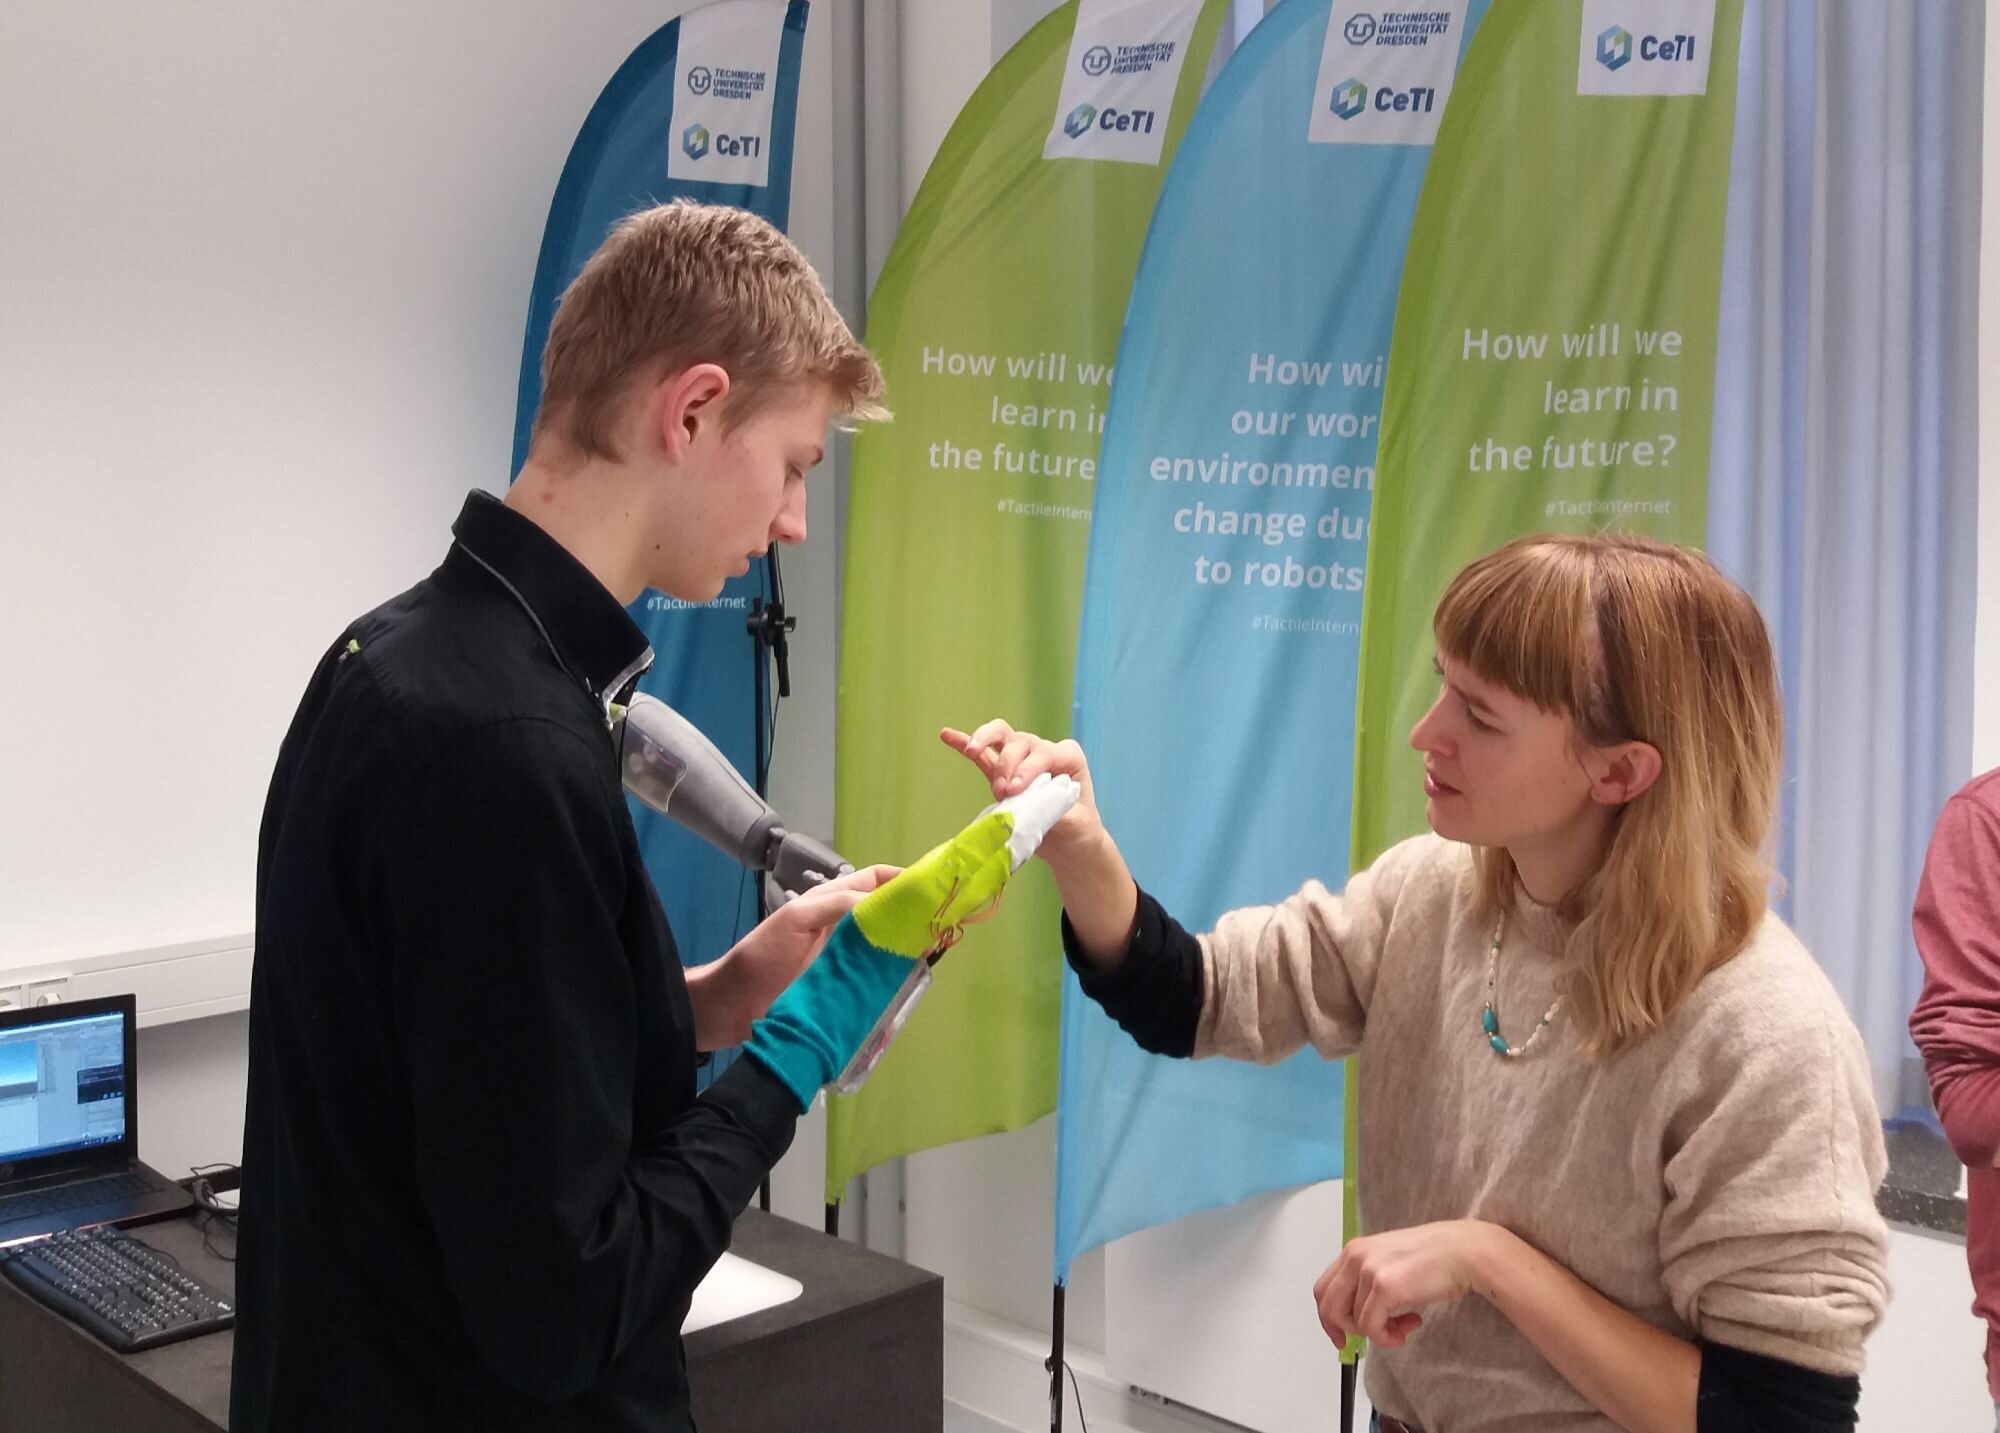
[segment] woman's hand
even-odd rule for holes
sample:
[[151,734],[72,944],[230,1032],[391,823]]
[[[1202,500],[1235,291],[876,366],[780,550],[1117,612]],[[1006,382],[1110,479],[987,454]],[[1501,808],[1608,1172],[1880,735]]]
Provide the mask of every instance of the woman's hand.
[[949,727],[940,732],[943,742],[975,763],[997,801],[1018,794],[1043,772],[1069,776],[1078,782],[1081,798],[1045,835],[1036,852],[1050,868],[1084,959],[1101,970],[1116,967],[1129,947],[1136,922],[1138,889],[1100,818],[1083,749],[1073,740],[1053,742],[1031,733],[1017,731],[1004,721],[993,719],[969,734]]
[[1019,794],[1038,776],[1046,772],[1073,777],[1082,789],[1081,799],[1046,835],[1039,850],[1047,859],[1060,860],[1065,851],[1077,849],[1102,828],[1085,755],[1075,740],[1053,742],[1032,733],[1017,731],[1005,721],[996,719],[985,723],[970,734],[948,727],[940,730],[941,741],[973,762],[989,785],[995,801]]
[[1448,1304],[1472,1294],[1485,1298],[1578,1393],[1615,1425],[1635,1433],[1694,1433],[1702,1356],[1696,1345],[1648,1323],[1500,1224],[1455,1219],[1352,1240],[1314,1286],[1321,1325],[1337,1344],[1359,1334],[1387,1347],[1400,1347],[1421,1324],[1420,1309]]
[[1314,1284],[1314,1296],[1323,1329],[1338,1346],[1355,1334],[1387,1347],[1400,1347],[1421,1324],[1419,1308],[1451,1303],[1477,1291],[1495,1237],[1505,1233],[1495,1225],[1474,1219],[1432,1223],[1351,1240]]

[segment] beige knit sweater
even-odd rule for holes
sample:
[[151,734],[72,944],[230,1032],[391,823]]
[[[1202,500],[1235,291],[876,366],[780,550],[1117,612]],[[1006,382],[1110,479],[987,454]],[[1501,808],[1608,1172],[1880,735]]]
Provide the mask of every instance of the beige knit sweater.
[[[1824,975],[1785,924],[1769,915],[1746,950],[1702,982],[1666,1027],[1603,1064],[1585,1061],[1563,1013],[1524,1058],[1501,1059],[1479,1030],[1493,922],[1474,913],[1471,850],[1430,835],[1397,846],[1335,896],[1314,882],[1280,905],[1232,912],[1201,940],[1206,990],[1195,1053],[1270,1063],[1309,1043],[1327,1059],[1359,1052],[1359,1199],[1364,1233],[1465,1217],[1499,1223],[1641,1318],[1682,1338],[1711,1340],[1831,1373],[1855,1373],[1887,1301],[1887,1230],[1872,1201],[1886,1161],[1861,1040]],[[1491,1304],[1476,1296],[1424,1313],[1424,1325],[1402,1349],[1373,1348],[1364,1362],[1367,1390],[1378,1409],[1434,1433],[1556,1433],[1613,1429]],[[1524,1042],[1552,999],[1566,926],[1520,893],[1499,956],[1497,1010],[1503,1035]]]

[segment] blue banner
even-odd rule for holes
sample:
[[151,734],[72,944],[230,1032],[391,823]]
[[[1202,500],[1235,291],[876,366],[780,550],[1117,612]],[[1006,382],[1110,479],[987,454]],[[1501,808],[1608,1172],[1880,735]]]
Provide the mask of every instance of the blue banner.
[[[719,0],[669,21],[640,45],[608,81],[579,132],[552,200],[531,297],[519,386],[512,471],[521,469],[540,397],[541,355],[557,299],[611,229],[632,212],[680,197],[741,207],[783,228],[788,220],[798,81],[808,6],[805,0]],[[758,654],[746,627],[754,599],[768,598],[766,565],[759,565],[709,603],[694,607],[649,590],[629,610],[650,638],[657,660],[639,688],[667,702],[696,724],[746,776],[753,772],[759,714],[754,694]],[[644,857],[686,964],[699,964],[722,954],[760,914],[755,886],[733,862],[636,801],[631,805]]]
[[[1373,12],[1326,0],[1285,0],[1248,36],[1197,111],[1154,216],[1127,317],[1101,454],[1079,642],[1074,730],[1090,756],[1099,803],[1139,882],[1192,930],[1236,906],[1280,900],[1311,877],[1338,886],[1348,868],[1354,716],[1362,591],[1381,397],[1401,270],[1426,162],[1464,45],[1486,9],[1485,0],[1444,0],[1420,12]],[[1341,1176],[1343,1168],[1343,1068],[1307,1050],[1272,1068],[1146,1056],[1068,978],[1063,998],[1055,1262],[1058,1282],[1079,1253],[1128,1233],[1265,1192]]]

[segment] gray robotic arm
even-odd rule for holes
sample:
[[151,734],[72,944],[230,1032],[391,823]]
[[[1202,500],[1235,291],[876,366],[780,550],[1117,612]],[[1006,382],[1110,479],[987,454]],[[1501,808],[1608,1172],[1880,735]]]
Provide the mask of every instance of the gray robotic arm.
[[811,837],[787,831],[779,816],[703,734],[669,705],[640,693],[623,709],[614,708],[613,734],[618,746],[623,786],[638,799],[711,844],[748,870],[764,873],[777,901],[853,869],[836,851]]

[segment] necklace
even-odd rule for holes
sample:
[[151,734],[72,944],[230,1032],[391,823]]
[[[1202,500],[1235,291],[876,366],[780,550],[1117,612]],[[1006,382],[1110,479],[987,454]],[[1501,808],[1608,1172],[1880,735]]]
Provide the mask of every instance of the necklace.
[[1500,1033],[1496,1007],[1497,961],[1505,930],[1507,913],[1504,907],[1496,924],[1489,952],[1487,979],[1487,996],[1480,1024],[1483,1036],[1497,1055],[1511,1059],[1520,1058],[1533,1048],[1560,1009],[1563,996],[1558,994],[1526,1040],[1518,1046],[1510,1044]]

